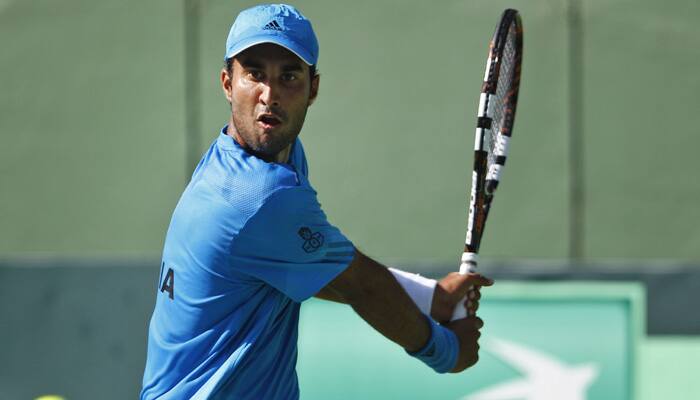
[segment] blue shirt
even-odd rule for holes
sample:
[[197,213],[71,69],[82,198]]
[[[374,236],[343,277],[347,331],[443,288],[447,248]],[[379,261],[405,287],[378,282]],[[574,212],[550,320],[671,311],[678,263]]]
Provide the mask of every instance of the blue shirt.
[[354,246],[338,229],[329,224],[309,183],[305,156],[300,140],[295,140],[288,164],[268,163],[248,153],[227,135],[226,126],[199,163],[173,214],[165,241],[155,309],[149,327],[148,349],[141,399],[298,399],[299,391],[295,367],[297,356],[297,332],[300,302],[314,295],[348,266],[354,254]]

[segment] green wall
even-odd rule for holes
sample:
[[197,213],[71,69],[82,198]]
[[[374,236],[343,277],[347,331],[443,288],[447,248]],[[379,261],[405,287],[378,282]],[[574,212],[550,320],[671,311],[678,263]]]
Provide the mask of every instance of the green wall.
[[[566,5],[565,1],[471,2],[449,0],[438,3],[422,1],[295,1],[313,21],[320,40],[321,92],[302,133],[311,166],[311,179],[330,218],[367,252],[386,260],[452,262],[461,252],[465,222],[473,126],[487,43],[500,10],[509,5],[521,9],[525,27],[525,52],[520,106],[511,157],[484,241],[483,254],[492,259],[560,259],[567,256],[568,208],[567,100],[568,88]],[[51,253],[69,255],[158,255],[170,214],[185,183],[184,19],[182,2],[3,0],[0,4],[0,177],[0,254]],[[699,26],[694,22],[700,7],[696,1],[591,1],[583,2],[585,201],[585,256],[591,259],[611,258],[700,260],[697,168],[692,151],[700,145],[694,132],[700,120],[695,95],[700,88],[697,76]],[[227,119],[226,106],[217,84],[226,32],[237,11],[253,2],[201,1],[201,152]]]
[[158,253],[163,234],[184,182],[183,154],[182,21],[181,8],[169,1],[54,1],[50,0],[20,1],[5,0],[0,11],[0,143],[0,254],[45,252],[78,255]]
[[699,233],[700,209],[697,205],[700,198],[699,167],[695,151],[698,147],[697,127],[700,122],[697,94],[700,90],[700,79],[697,72],[700,59],[700,27],[695,19],[700,13],[700,3],[694,0],[654,1],[618,1],[593,0],[585,2],[585,114],[588,218],[586,226],[589,254],[606,258],[655,258],[696,259],[700,258]]

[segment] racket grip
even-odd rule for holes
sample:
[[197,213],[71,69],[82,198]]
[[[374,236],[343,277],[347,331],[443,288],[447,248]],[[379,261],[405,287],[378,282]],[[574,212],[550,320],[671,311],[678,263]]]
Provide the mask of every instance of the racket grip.
[[464,297],[458,304],[455,308],[451,321],[453,321],[458,319],[462,319],[467,317],[467,310],[464,306],[464,302],[466,301],[466,297]]
[[466,274],[470,272],[475,272],[477,265],[477,254],[470,252],[464,252],[461,257],[461,262],[459,270],[459,274]]
[[[475,271],[477,264],[477,254],[469,252],[464,252],[461,258],[461,262],[459,270],[459,273],[463,275]],[[459,319],[465,318],[473,315],[468,315],[465,305],[468,295],[459,301],[453,313],[451,320],[453,321]],[[470,286],[469,293],[472,289]]]

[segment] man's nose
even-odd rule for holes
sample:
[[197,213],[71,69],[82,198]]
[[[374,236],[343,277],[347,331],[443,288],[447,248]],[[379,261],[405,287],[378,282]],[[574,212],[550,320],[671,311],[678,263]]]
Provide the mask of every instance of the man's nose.
[[263,87],[260,96],[260,102],[268,106],[279,106],[279,92],[278,87],[276,83],[272,81],[269,81],[262,84]]

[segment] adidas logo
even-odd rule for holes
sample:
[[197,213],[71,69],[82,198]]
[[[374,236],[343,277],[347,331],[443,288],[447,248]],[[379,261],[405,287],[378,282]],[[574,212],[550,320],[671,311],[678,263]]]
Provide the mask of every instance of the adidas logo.
[[273,30],[282,31],[283,29],[278,23],[276,20],[273,20],[263,27],[263,29],[268,30]]

